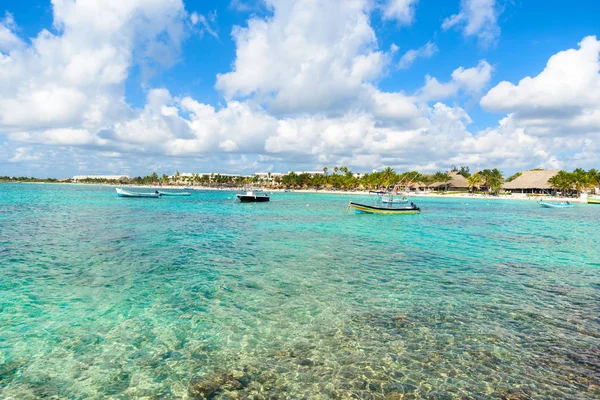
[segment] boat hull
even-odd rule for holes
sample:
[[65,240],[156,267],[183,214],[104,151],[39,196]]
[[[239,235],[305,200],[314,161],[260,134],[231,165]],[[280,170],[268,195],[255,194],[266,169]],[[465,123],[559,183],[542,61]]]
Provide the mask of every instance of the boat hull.
[[261,202],[267,202],[271,199],[267,196],[263,196],[245,195],[237,195],[237,197],[242,203]]
[[600,205],[600,199],[592,199],[588,198],[587,201],[588,204],[593,204]]
[[192,194],[189,192],[165,192],[159,191],[159,194],[163,196],[189,196]]
[[574,206],[571,204],[555,203],[551,203],[539,202],[540,207],[545,208],[570,208]]
[[404,207],[398,208],[384,207],[374,206],[350,202],[349,207],[353,208],[357,213],[380,214],[394,215],[415,214],[420,214],[420,208],[416,207]]
[[122,189],[118,188],[116,188],[116,190],[118,197],[133,198],[158,198],[161,196],[160,193],[150,193],[132,192],[126,191]]

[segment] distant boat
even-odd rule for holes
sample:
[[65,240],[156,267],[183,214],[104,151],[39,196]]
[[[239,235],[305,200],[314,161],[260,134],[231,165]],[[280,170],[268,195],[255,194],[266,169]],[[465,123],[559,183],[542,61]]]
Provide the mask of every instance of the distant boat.
[[590,204],[596,204],[600,205],[600,198],[589,198],[588,196],[587,201],[587,203]]
[[573,207],[573,204],[572,204],[568,202],[559,202],[561,203],[553,202],[548,202],[538,201],[539,206],[543,208],[566,208]]
[[269,195],[261,190],[247,190],[242,193],[235,194],[236,196],[242,203],[255,202],[268,202],[270,199]]
[[158,193],[163,196],[190,196],[191,194],[191,192],[171,192],[159,191]]
[[380,214],[394,215],[411,214],[420,214],[420,208],[415,205],[417,204],[411,203],[410,205],[397,207],[398,206],[373,205],[369,205],[352,202],[350,202],[347,208],[353,208],[357,213]]
[[132,192],[124,190],[120,188],[115,188],[116,191],[118,196],[121,197],[143,198],[158,198],[162,195],[157,191],[148,193],[140,192]]

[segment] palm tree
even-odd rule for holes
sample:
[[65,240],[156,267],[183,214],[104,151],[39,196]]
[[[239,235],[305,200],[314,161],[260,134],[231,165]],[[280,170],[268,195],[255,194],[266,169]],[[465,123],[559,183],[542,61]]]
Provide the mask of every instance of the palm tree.
[[424,185],[425,185],[426,189],[429,190],[429,186],[433,183],[436,182],[435,175],[425,174],[424,175],[420,175],[419,179],[418,177],[418,182]]
[[477,173],[476,174],[470,175],[466,180],[466,181],[470,188],[472,188],[472,189],[474,193],[477,188],[478,190],[480,186],[483,181],[483,179],[481,175]]
[[491,171],[490,177],[489,175],[488,180],[488,184],[490,188],[494,194],[498,194],[498,193],[502,187],[502,185],[504,182],[504,178],[502,173],[499,169],[495,168]]
[[573,186],[573,183],[571,174],[562,170],[558,172],[558,173],[548,180],[548,183],[554,188],[564,193],[571,191]]
[[165,174],[163,173],[162,177],[161,177],[160,181],[162,185],[167,185],[169,181],[169,177]]
[[571,174],[572,179],[574,187],[577,192],[577,197],[580,197],[581,192],[583,188],[587,187],[589,184],[589,177],[585,170],[581,168],[576,168]]
[[600,187],[600,172],[599,172],[595,169],[591,169],[588,171],[589,187],[594,190],[594,194],[596,192],[596,188]]
[[383,182],[382,182],[386,189],[393,183],[397,182],[397,175],[394,170],[390,167],[388,165],[382,172],[382,174]]

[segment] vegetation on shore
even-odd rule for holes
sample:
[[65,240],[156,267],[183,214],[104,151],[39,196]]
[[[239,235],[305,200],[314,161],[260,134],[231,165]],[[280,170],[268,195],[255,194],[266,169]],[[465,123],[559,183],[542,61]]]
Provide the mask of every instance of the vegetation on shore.
[[27,182],[39,182],[54,183],[59,182],[59,180],[55,178],[46,178],[24,177],[26,176],[18,177],[0,176],[0,182],[10,182],[14,183]]
[[590,169],[588,172],[581,168],[578,168],[573,171],[569,172],[562,170],[548,181],[554,188],[566,193],[569,192],[574,191],[578,198],[584,189],[600,187],[600,172],[595,169]]
[[[409,171],[398,173],[390,167],[370,173],[354,173],[345,166],[331,169],[325,167],[322,174],[290,172],[282,176],[269,174],[265,177],[257,176],[243,176],[214,174],[206,175],[195,174],[183,176],[177,171],[172,177],[165,174],[160,176],[155,172],[149,175],[119,181],[106,179],[79,179],[77,183],[103,184],[162,185],[189,185],[211,187],[231,188],[249,185],[260,185],[269,188],[354,190],[373,190],[390,189],[394,187],[432,189],[447,191],[452,180],[452,173],[464,176],[471,192],[483,191],[498,194],[505,182],[509,182],[519,177],[523,173],[519,172],[505,179],[503,173],[497,168],[484,170],[471,174],[467,166],[454,167],[448,172],[439,171],[432,174],[424,174],[417,171]],[[594,169],[588,171],[578,168],[571,172],[561,171],[547,182],[554,188],[564,193],[574,192],[578,195],[584,190],[589,188],[600,187],[600,172]],[[58,180],[53,178],[40,179],[31,177],[16,177],[0,176],[0,182],[73,182],[69,179]]]

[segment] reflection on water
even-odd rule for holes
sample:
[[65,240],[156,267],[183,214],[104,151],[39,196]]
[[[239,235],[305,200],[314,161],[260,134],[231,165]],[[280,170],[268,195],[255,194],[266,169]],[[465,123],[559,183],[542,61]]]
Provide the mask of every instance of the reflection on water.
[[593,233],[600,221],[600,209],[581,205],[569,210],[542,210],[528,202],[417,199],[424,213],[414,216],[367,216],[342,212],[350,197],[275,193],[270,204],[234,204],[228,192],[199,192],[190,197],[154,200],[117,198],[112,189],[50,185],[1,185],[5,195],[0,198],[0,397],[17,399],[54,398],[183,398],[252,399],[293,398],[322,399],[540,399],[557,398],[594,399],[600,397],[600,273],[597,262],[598,238]]

